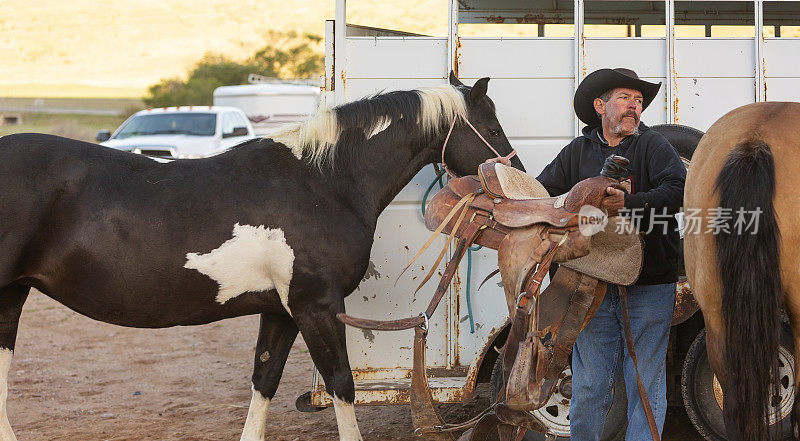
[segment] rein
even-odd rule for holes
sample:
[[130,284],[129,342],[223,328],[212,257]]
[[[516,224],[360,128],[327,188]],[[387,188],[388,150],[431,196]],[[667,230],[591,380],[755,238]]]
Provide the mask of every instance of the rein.
[[[496,158],[503,158],[510,159],[517,154],[516,150],[514,149],[506,156],[500,155],[497,151],[479,132],[469,121],[467,118],[462,116],[462,118],[466,123],[484,143],[496,156]],[[446,173],[452,178],[456,177],[448,168],[445,162],[445,151],[449,140],[459,115],[458,115],[453,119],[444,142],[442,149],[441,164]]]

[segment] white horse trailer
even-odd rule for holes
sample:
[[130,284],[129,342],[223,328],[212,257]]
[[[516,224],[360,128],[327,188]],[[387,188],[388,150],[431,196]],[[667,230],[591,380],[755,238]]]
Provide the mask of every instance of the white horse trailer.
[[[762,100],[800,101],[800,38],[786,37],[790,26],[800,26],[800,1],[649,1],[449,0],[448,36],[434,37],[346,24],[346,0],[336,0],[336,19],[326,25],[326,69],[323,99],[329,105],[347,102],[376,92],[444,84],[451,69],[467,85],[484,76],[490,77],[489,94],[496,103],[499,120],[529,173],[536,175],[582,128],[572,109],[573,91],[586,74],[602,67],[629,67],[644,79],[664,84],[652,105],[641,116],[645,124],[678,123],[705,131],[718,117],[738,106]],[[470,265],[465,258],[444,301],[431,320],[427,355],[434,398],[442,403],[470,400],[478,380],[488,379],[505,336],[507,310],[498,277],[476,291],[476,284],[497,267],[494,250],[473,251]],[[415,315],[426,307],[434,287],[412,294],[436,256],[433,250],[417,261],[395,285],[399,272],[430,235],[423,223],[420,207],[423,196],[435,176],[432,167],[420,172],[379,218],[369,271],[358,289],[346,301],[347,313],[362,318],[393,319]],[[408,404],[413,332],[373,332],[347,329],[348,354],[356,383],[356,404]],[[714,397],[714,375],[702,370],[702,318],[697,313],[683,325],[691,328],[682,335],[673,327],[669,402],[681,405],[681,366],[693,372],[686,412],[708,433],[718,434],[722,414]],[[530,37],[472,37],[459,35],[459,25],[469,23],[538,23],[538,35]],[[560,387],[551,403],[538,411],[553,435],[568,436],[568,387]],[[331,405],[319,376],[314,375],[311,391],[298,399],[298,407],[306,410]],[[628,37],[586,37],[584,24],[628,24]],[[754,36],[747,38],[711,37],[712,25],[750,25]],[[544,24],[574,24],[571,37],[550,37],[544,31]],[[676,26],[705,25],[705,36],[676,38]],[[790,410],[794,392],[791,385],[784,390],[775,412]],[[664,36],[642,37],[642,26],[663,25]],[[794,369],[787,357],[786,375],[792,378]],[[444,236],[435,244],[444,245]]]
[[320,87],[307,84],[275,83],[261,83],[242,85],[222,86],[215,89],[213,93],[213,103],[217,106],[228,106],[240,108],[246,114],[252,125],[257,136],[268,136],[276,130],[288,124],[295,124],[306,119],[316,111],[320,100]]

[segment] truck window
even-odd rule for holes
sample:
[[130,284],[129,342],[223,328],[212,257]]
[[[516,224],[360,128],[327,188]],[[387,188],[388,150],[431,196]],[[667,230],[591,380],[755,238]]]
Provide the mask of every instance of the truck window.
[[119,139],[123,139],[135,136],[141,136],[171,134],[182,134],[196,136],[213,136],[216,130],[216,115],[208,113],[161,113],[157,114],[150,114],[135,116],[119,129],[114,138]]
[[[222,125],[222,134],[232,136],[235,128],[246,128],[247,124],[241,116],[240,114],[232,112],[227,112],[223,114]],[[242,134],[238,134],[235,136],[244,136],[248,133],[243,133]]]

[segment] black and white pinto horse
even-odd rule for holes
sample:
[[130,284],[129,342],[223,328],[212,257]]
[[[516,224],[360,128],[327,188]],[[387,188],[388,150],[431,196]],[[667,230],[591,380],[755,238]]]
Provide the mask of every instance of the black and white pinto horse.
[[79,313],[104,322],[130,327],[153,328],[201,324],[248,314],[261,314],[252,381],[252,398],[241,440],[264,440],[267,411],[297,332],[301,332],[334,404],[341,441],[361,440],[354,412],[354,384],[346,351],[345,326],[334,317],[345,310],[344,298],[356,289],[367,269],[377,218],[392,199],[427,164],[438,162],[449,127],[456,120],[444,161],[458,174],[473,174],[480,163],[494,155],[461,118],[467,119],[502,155],[513,151],[497,119],[493,102],[486,96],[488,77],[467,88],[451,75],[450,85],[380,94],[334,108],[320,110],[316,116],[269,139],[251,140],[219,156],[198,160],[178,160],[162,164],[145,157],[73,140],[43,134],[19,134],[0,137],[0,441],[15,440],[6,412],[7,377],[23,303],[32,287]]

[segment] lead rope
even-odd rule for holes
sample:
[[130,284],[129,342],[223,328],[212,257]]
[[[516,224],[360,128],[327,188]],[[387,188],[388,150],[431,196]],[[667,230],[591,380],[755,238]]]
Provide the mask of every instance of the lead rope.
[[[484,143],[496,156],[498,158],[503,158],[510,159],[517,154],[515,149],[510,152],[507,156],[500,155],[492,146],[478,131],[469,121],[467,118],[462,116],[462,118],[466,123]],[[445,151],[456,122],[460,115],[458,115],[453,119],[444,142],[442,149],[441,164],[446,173],[452,178],[456,177],[448,168],[445,162]]]
[[636,373],[637,387],[643,408],[653,441],[660,441],[660,437],[657,426],[647,393],[639,374],[638,365],[630,324],[627,299],[628,297],[626,287],[622,285],[618,285],[618,291],[622,306],[623,314],[623,324],[625,335],[625,339],[629,354],[634,364]]

